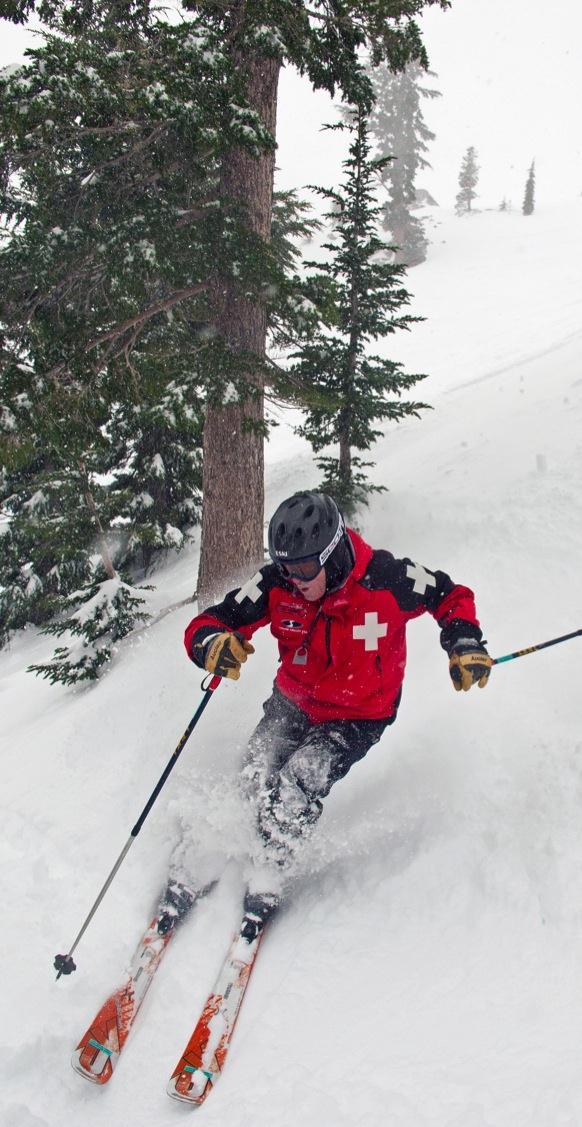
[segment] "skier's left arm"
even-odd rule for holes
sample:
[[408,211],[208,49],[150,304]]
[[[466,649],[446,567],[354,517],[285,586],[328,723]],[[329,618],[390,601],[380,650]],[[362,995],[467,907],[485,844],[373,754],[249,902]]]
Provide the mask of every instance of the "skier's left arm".
[[441,645],[449,657],[449,671],[455,691],[468,691],[476,682],[481,688],[487,685],[493,661],[488,653],[476,612],[474,593],[468,587],[454,583],[448,575],[442,571],[430,572],[426,569],[421,569],[434,578],[434,586],[427,581],[425,607],[438,623],[441,629]]
[[449,575],[442,571],[432,571],[407,559],[393,561],[401,606],[413,617],[428,611],[441,627],[441,644],[449,656],[449,672],[456,691],[467,691],[475,682],[481,687],[486,687],[493,662],[487,651],[477,616],[473,591],[467,587],[453,582]]

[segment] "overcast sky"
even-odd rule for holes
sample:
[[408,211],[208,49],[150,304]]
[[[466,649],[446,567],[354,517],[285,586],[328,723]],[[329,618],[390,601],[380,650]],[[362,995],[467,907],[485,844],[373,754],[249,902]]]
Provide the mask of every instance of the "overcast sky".
[[[574,0],[462,0],[453,0],[450,10],[428,9],[422,21],[425,41],[442,98],[425,103],[425,120],[437,137],[428,155],[433,170],[423,173],[419,186],[428,188],[442,207],[453,207],[462,155],[470,144],[476,147],[481,168],[478,205],[495,208],[504,196],[520,207],[529,163],[535,156],[537,173],[536,206],[574,198],[582,194],[582,143],[580,119],[582,108],[582,3]],[[346,139],[320,131],[321,124],[336,116],[329,97],[311,92],[308,81],[287,70],[281,78],[279,102],[279,186],[300,186],[308,182],[328,185],[336,181]],[[1,20],[0,65],[18,61],[31,38],[27,29],[17,28]]]
[[[578,197],[582,192],[582,9],[580,0],[505,0],[453,0],[450,10],[428,9],[421,23],[431,65],[438,78],[430,84],[440,90],[443,97],[423,103],[426,123],[437,136],[428,155],[433,170],[423,173],[418,186],[427,187],[442,207],[453,207],[461,158],[469,145],[476,147],[481,168],[478,205],[496,207],[504,196],[521,207],[527,172],[533,157],[536,161],[538,205]],[[317,122],[329,120],[333,109],[328,98],[309,94],[306,83],[288,70],[281,81],[279,105],[279,163],[284,184],[301,184],[306,179],[322,183],[336,172],[342,141],[339,136],[318,133]],[[309,170],[302,180],[302,166]]]

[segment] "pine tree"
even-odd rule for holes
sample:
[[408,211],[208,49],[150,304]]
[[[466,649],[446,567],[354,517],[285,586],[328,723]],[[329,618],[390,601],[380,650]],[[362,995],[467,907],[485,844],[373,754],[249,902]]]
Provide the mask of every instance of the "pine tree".
[[[246,102],[274,139],[279,66],[290,63],[309,78],[315,88],[326,89],[333,95],[338,87],[346,99],[359,100],[364,89],[370,94],[369,84],[363,77],[359,60],[360,48],[369,48],[374,65],[387,57],[395,68],[402,68],[412,57],[428,64],[414,17],[424,6],[424,0],[406,0],[388,5],[382,0],[364,4],[349,0],[338,7],[321,0],[311,3],[270,0],[252,6],[238,0],[221,5],[209,0],[201,5],[221,29],[223,41],[229,45],[233,67],[242,77]],[[202,540],[198,590],[203,605],[248,567],[261,564],[263,557],[263,398],[268,369],[266,358],[267,319],[264,298],[236,278],[222,276],[215,290],[215,326],[224,346],[226,362],[246,362],[246,398],[239,402],[209,404],[204,428]],[[274,145],[253,156],[238,146],[225,156],[221,170],[221,200],[229,196],[239,202],[252,236],[268,245],[274,166]],[[241,515],[236,528],[222,517],[225,505]],[[235,480],[231,469],[232,463],[240,468]]]
[[370,73],[375,99],[370,121],[370,129],[376,141],[376,156],[393,158],[382,169],[381,178],[389,196],[384,215],[384,225],[397,247],[396,262],[414,266],[425,260],[428,242],[422,221],[414,212],[416,202],[417,178],[420,171],[431,167],[425,155],[435,135],[426,126],[422,110],[422,100],[440,97],[440,92],[422,85],[425,75],[435,78],[434,73],[425,71],[416,63],[411,63],[400,73],[395,73],[384,66],[377,68]]
[[522,211],[524,215],[528,216],[534,213],[535,199],[535,160],[532,160],[528,173],[525,189]]
[[[89,598],[101,625],[104,614],[96,583],[120,584],[117,596],[108,600],[112,636],[142,617],[139,594],[127,598],[129,575],[118,574],[119,568],[149,565],[153,551],[178,546],[195,518],[200,486],[201,406],[195,359],[201,348],[195,334],[209,324],[204,294],[217,236],[212,187],[216,179],[218,126],[228,114],[220,86],[221,53],[212,54],[212,38],[195,38],[191,28],[152,24],[147,6],[119,2],[56,14],[44,45],[29,53],[29,62],[0,80],[2,106],[0,208],[5,217],[0,269],[2,336],[0,443],[0,502],[9,522],[0,547],[0,640],[27,622],[44,623]],[[83,678],[98,667],[84,661],[78,669]]]
[[143,611],[143,602],[138,589],[123,582],[118,573],[102,582],[97,581],[82,592],[73,593],[62,603],[66,618],[52,622],[44,628],[44,632],[59,637],[71,635],[66,644],[57,647],[51,659],[45,662],[31,665],[28,670],[47,679],[53,684],[60,683],[68,685],[95,680],[103,666],[110,661],[115,651],[115,644],[129,633],[137,623],[149,617]]
[[362,107],[353,110],[351,124],[335,127],[349,130],[351,139],[342,184],[338,189],[317,189],[331,203],[331,240],[322,246],[327,253],[324,263],[312,263],[305,294],[319,306],[330,327],[311,336],[294,355],[292,372],[312,401],[299,432],[308,439],[316,453],[333,444],[340,446],[337,456],[323,455],[317,463],[325,473],[320,487],[331,494],[348,514],[367,500],[370,493],[385,488],[371,483],[362,470],[374,464],[362,461],[353,451],[368,451],[381,433],[375,423],[416,415],[427,405],[403,399],[401,395],[424,376],[406,374],[399,363],[367,352],[368,342],[382,339],[400,329],[407,329],[420,318],[399,312],[411,299],[403,284],[405,268],[390,262],[393,248],[378,237],[377,228],[382,209],[377,200],[378,177],[387,158],[373,159],[365,112]]
[[[278,318],[293,320],[293,283],[284,281],[296,258],[289,236],[305,237],[311,228],[294,196],[288,192],[283,208],[276,206],[277,228],[258,284],[256,256],[232,206],[219,216],[217,153],[240,135],[251,145],[254,133],[241,110],[234,120],[225,93],[224,61],[211,36],[194,35],[192,25],[174,28],[117,19],[117,9],[106,3],[51,35],[25,66],[0,82],[4,105],[2,201],[6,215],[0,271],[2,325],[0,443],[0,503],[8,520],[0,549],[0,642],[29,622],[40,625],[72,610],[71,593],[94,600],[95,582],[147,572],[159,551],[180,547],[200,512],[201,452],[205,394],[237,396],[241,372],[225,364],[208,309],[212,275],[230,262],[251,283],[280,294]],[[125,607],[120,617],[130,629]]]
[[[366,86],[359,64],[359,51],[367,46],[376,64],[386,57],[396,69],[412,58],[428,63],[414,16],[433,1],[446,8],[448,0],[400,0],[387,9],[384,0],[345,4],[340,14],[321,0],[309,4],[274,0],[255,5],[198,0],[185,2],[183,23],[174,28],[158,19],[145,0],[87,0],[82,4],[45,0],[36,6],[51,27],[46,59],[33,52],[31,68],[8,86],[10,135],[3,160],[5,194],[23,195],[3,208],[21,253],[5,257],[6,272],[17,279],[14,302],[2,309],[13,381],[31,364],[28,383],[51,384],[85,405],[96,388],[94,433],[107,443],[114,441],[110,418],[128,427],[126,443],[131,447],[129,421],[160,355],[172,356],[171,370],[189,371],[188,383],[179,385],[197,422],[197,400],[204,399],[204,503],[200,598],[227,582],[236,564],[247,568],[262,551],[263,387],[274,371],[264,346],[269,323],[291,313],[301,321],[309,316],[284,279],[271,237],[275,105],[280,64],[293,63],[318,88],[358,98]],[[121,512],[97,510],[105,533],[127,521],[127,490],[120,487]],[[94,493],[101,467],[110,465],[112,453],[84,451]],[[14,0],[12,16],[23,19],[33,0]],[[225,502],[231,515],[227,528],[220,515]],[[38,208],[39,198],[55,204]],[[10,409],[22,407],[11,398]]]
[[478,182],[479,167],[477,163],[477,154],[474,147],[470,146],[467,150],[462,162],[459,178],[459,191],[456,197],[456,215],[462,215],[471,212],[473,200],[477,197],[476,187]]

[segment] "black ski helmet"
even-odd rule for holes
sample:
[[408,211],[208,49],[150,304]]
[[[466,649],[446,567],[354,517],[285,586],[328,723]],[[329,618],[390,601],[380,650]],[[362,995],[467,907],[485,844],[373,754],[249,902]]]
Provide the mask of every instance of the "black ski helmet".
[[330,593],[342,587],[355,563],[354,550],[342,515],[333,499],[324,493],[305,491],[295,494],[283,502],[275,512],[269,524],[268,541],[269,553],[273,562],[279,565],[317,557],[326,571],[326,592]]

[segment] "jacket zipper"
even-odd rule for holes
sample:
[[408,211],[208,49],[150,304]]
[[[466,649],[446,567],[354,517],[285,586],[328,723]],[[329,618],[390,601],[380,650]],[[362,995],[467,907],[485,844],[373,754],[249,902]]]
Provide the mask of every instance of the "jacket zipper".
[[316,628],[318,622],[320,618],[325,622],[325,646],[327,659],[326,670],[332,664],[331,645],[330,643],[332,618],[324,613],[320,606],[305,638],[300,647],[300,650],[307,651]]

